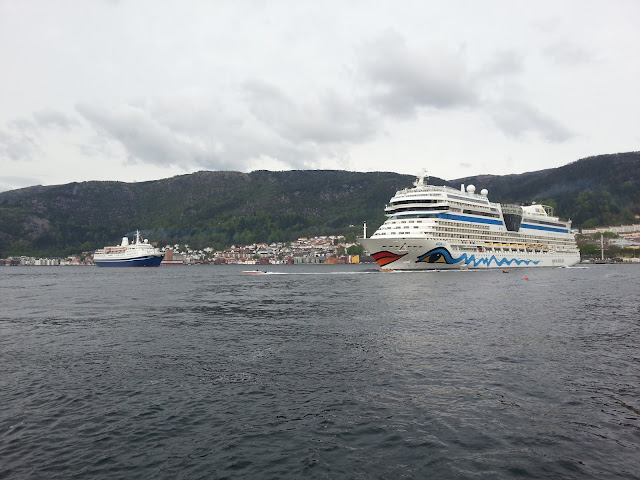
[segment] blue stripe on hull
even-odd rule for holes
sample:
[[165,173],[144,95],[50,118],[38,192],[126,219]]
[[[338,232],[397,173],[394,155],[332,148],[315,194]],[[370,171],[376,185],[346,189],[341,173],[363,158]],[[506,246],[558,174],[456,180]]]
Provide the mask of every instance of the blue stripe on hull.
[[439,214],[439,218],[476,223],[495,225],[504,225],[502,221],[500,220],[489,218],[484,218],[472,217],[464,215],[457,215],[453,214],[443,213],[444,214]]
[[523,230],[525,228],[537,230],[554,232],[563,233],[570,233],[570,231],[566,229],[544,226],[540,225],[526,224],[524,222],[520,225]]
[[158,267],[163,259],[163,256],[155,256],[151,257],[148,257],[125,260],[99,261],[94,261],[95,264],[100,267]]

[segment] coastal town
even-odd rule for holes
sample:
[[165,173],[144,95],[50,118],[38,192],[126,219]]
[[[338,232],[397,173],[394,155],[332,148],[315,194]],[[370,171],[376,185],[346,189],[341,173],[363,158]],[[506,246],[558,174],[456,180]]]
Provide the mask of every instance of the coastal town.
[[[222,250],[216,250],[210,247],[196,249],[187,244],[183,245],[166,245],[160,248],[165,254],[161,266],[212,264],[218,265],[227,264],[254,265],[275,264],[345,264],[360,263],[361,259],[359,253],[361,249],[355,242],[347,242],[344,237],[336,236],[321,236],[310,238],[302,237],[293,242],[281,243],[258,243],[242,246],[235,246]],[[40,258],[25,256],[0,259],[0,266],[68,266],[79,265],[94,266],[93,251],[73,255],[63,258]]]

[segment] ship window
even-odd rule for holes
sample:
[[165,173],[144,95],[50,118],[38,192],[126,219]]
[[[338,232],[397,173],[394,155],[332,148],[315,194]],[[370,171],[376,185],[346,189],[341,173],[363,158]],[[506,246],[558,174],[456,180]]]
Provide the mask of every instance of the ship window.
[[498,218],[499,214],[492,213],[466,209],[462,211],[464,212],[463,213],[467,214],[480,215],[478,216],[493,217]]

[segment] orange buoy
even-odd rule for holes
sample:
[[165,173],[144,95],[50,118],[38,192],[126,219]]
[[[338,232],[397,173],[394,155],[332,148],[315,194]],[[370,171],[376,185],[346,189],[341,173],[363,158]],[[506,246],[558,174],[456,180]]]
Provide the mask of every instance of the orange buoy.
[[529,280],[529,277],[524,277],[525,280]]

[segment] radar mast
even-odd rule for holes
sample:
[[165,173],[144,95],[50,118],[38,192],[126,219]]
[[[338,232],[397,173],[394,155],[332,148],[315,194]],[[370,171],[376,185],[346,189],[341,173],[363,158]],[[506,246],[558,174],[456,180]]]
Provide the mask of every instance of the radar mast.
[[422,171],[418,174],[416,179],[414,183],[414,186],[419,188],[424,186],[428,184],[428,181],[429,177],[426,169],[422,169]]

